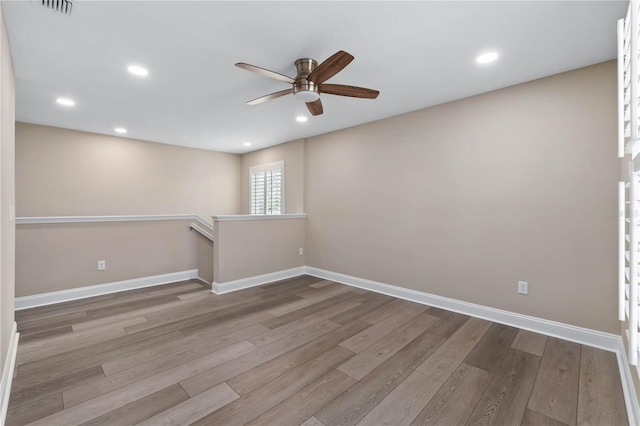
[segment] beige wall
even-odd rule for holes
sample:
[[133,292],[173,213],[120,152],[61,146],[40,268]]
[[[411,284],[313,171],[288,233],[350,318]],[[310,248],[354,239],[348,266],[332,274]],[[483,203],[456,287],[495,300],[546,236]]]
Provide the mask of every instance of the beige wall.
[[[306,239],[307,265],[529,315],[610,332],[618,332],[615,305],[616,220],[605,213],[615,209],[618,166],[615,153],[615,64],[610,62],[400,116],[247,154],[226,170],[232,174],[228,186],[241,185],[241,190],[224,198],[244,212],[248,211],[248,172],[249,166],[285,160],[287,213],[307,210]],[[147,185],[129,184],[119,173],[132,173],[131,160],[151,176],[182,162],[148,154],[155,149],[183,151],[187,149],[20,124],[18,128],[18,215],[169,213],[188,213],[196,210],[158,211],[159,199],[140,200]],[[248,252],[243,244],[224,249],[240,262],[231,262],[228,270],[214,270],[219,283],[305,264],[293,260],[271,259],[279,250]],[[247,231],[234,230],[236,223],[228,222],[219,231],[223,242],[242,241]],[[66,168],[57,166],[57,157],[79,150],[81,159],[102,152],[87,164],[68,160]],[[87,199],[77,210],[64,212],[65,198]],[[529,280],[529,296],[516,295],[516,281]],[[155,182],[148,185],[152,194],[163,193],[163,185]],[[72,177],[78,174],[90,176],[93,185]],[[47,194],[44,200],[29,200],[27,194]],[[305,233],[286,244],[300,245]],[[135,143],[135,149],[127,155],[125,143]],[[32,168],[31,157],[46,170]],[[67,173],[69,167],[77,167],[79,173]],[[60,155],[53,146],[66,146]],[[57,182],[51,185],[44,176],[51,176]],[[125,212],[121,209],[128,204],[136,207]],[[84,136],[68,139],[69,132]],[[58,135],[46,138],[37,136],[43,133]],[[23,148],[22,135],[29,141]],[[97,183],[103,191],[93,191]]]
[[[16,247],[17,254],[16,271],[16,296],[19,297],[169,273],[179,272],[198,268],[198,236],[189,230],[189,220],[161,221],[22,225],[17,228]],[[106,260],[106,269],[102,272],[97,270],[97,260]]]
[[241,189],[242,197],[242,214],[250,214],[250,176],[249,171],[250,167],[272,163],[280,161],[285,161],[285,213],[289,214],[304,213],[304,176],[303,172],[304,156],[304,140],[297,140],[242,155],[242,185]]
[[15,137],[14,129],[15,117],[15,79],[4,19],[0,8],[0,136],[0,173],[1,177],[0,188],[0,285],[0,372],[4,367],[14,319],[15,257],[15,222],[9,220],[9,212],[10,206],[15,206],[15,149],[14,145]]
[[[193,239],[195,245],[196,265],[199,271],[199,277],[210,284],[213,282],[213,242],[195,231],[192,231]],[[206,230],[211,234],[214,232],[210,230]]]
[[197,214],[209,221],[213,214],[239,214],[241,209],[239,192],[241,159],[239,155],[188,148],[22,123],[16,123],[16,179],[18,216],[128,215],[137,214]]
[[299,255],[299,248],[305,248],[305,219],[275,219],[259,220],[227,221],[214,221],[214,281],[219,284],[235,280],[298,267],[305,265],[305,255]]
[[[16,137],[16,159],[17,213],[19,217],[48,216],[195,214],[210,222],[212,214],[236,214],[240,212],[241,159],[239,155],[187,148],[23,123],[18,123]],[[199,268],[200,277],[208,281],[213,279],[213,248],[211,242],[194,232],[188,232],[188,221],[50,225],[19,225],[17,236],[17,296],[25,296]],[[107,260],[107,271],[97,271],[97,260]]]
[[[605,214],[616,209],[618,169],[616,149],[616,62],[609,62],[352,128],[308,139],[305,148],[305,191],[307,218],[307,265],[519,313],[612,333],[619,333],[616,305],[616,219]],[[516,295],[517,280],[529,281],[529,296]]]

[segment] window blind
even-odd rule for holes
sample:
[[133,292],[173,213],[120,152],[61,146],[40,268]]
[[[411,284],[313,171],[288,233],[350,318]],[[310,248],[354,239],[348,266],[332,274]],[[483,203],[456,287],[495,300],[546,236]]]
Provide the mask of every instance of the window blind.
[[279,162],[261,166],[251,167],[250,172],[251,214],[260,215],[284,214],[284,162]]

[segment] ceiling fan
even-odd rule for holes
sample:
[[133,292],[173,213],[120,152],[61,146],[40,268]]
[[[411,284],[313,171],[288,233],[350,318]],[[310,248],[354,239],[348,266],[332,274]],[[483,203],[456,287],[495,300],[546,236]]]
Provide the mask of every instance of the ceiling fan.
[[247,102],[248,105],[254,105],[287,95],[292,94],[298,99],[305,102],[311,114],[315,116],[324,113],[320,97],[320,93],[359,98],[375,99],[380,91],[355,86],[331,84],[324,84],[324,82],[334,76],[348,65],[355,57],[344,51],[339,51],[318,65],[314,59],[308,58],[302,58],[295,61],[297,74],[294,78],[256,66],[241,62],[234,64],[238,67],[278,80],[291,84],[293,88],[269,94]]

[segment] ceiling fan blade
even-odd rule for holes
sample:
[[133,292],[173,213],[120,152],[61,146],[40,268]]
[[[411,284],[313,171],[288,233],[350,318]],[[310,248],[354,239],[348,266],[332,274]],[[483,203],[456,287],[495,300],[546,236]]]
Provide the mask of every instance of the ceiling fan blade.
[[306,104],[308,109],[314,117],[315,116],[323,114],[323,107],[320,99],[317,100],[313,102],[307,102]]
[[246,104],[249,105],[254,105],[258,104],[287,95],[292,93],[294,89],[289,89],[285,90],[269,94],[252,100],[247,102]]
[[332,77],[346,67],[354,58],[352,55],[344,51],[338,51],[319,65],[308,75],[307,79],[317,84],[320,84]]
[[257,73],[270,78],[282,81],[293,84],[295,80],[287,76],[267,69],[252,65],[240,62],[234,65],[238,67],[250,71]]
[[319,89],[320,92],[329,94],[343,96],[360,98],[375,99],[379,95],[379,91],[360,87],[346,85],[326,84],[322,84]]

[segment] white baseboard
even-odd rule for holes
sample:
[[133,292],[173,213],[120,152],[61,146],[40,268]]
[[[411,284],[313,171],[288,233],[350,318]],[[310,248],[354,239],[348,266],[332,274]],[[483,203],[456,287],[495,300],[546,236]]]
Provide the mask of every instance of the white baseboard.
[[240,290],[265,284],[272,282],[294,277],[305,274],[305,266],[298,267],[279,271],[237,280],[227,282],[219,284],[214,281],[212,285],[212,292],[219,295],[234,291]]
[[12,382],[14,372],[17,350],[19,337],[19,333],[17,333],[17,325],[15,321],[13,325],[7,353],[2,374],[0,385],[0,425],[4,425],[6,419],[9,401]]
[[498,309],[422,292],[360,278],[311,267],[305,267],[305,273],[309,275],[384,294],[418,303],[424,304],[507,325],[579,343],[613,352],[618,351],[619,341],[619,336],[612,334],[566,324]]
[[69,301],[135,289],[165,284],[186,280],[198,278],[198,269],[193,269],[174,273],[170,273],[115,282],[84,287],[47,293],[15,298],[15,310],[19,310]]
[[623,339],[619,336],[618,349],[616,352],[620,376],[623,390],[629,423],[631,425],[636,425],[640,424],[640,407],[636,392],[632,375],[633,373],[627,357]]
[[626,356],[624,345],[621,336],[511,312],[408,289],[338,273],[311,267],[305,267],[305,274],[380,293],[403,299],[444,309],[543,334],[598,348],[616,353],[628,418],[630,425],[640,425],[640,408],[632,377],[632,372]]

